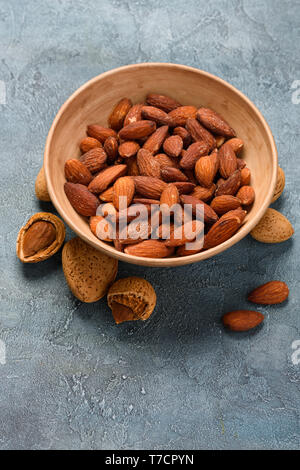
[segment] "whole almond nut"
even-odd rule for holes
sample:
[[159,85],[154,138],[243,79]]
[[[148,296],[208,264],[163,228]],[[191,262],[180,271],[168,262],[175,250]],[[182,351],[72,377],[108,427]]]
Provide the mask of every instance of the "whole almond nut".
[[143,119],[150,120],[154,121],[156,124],[161,125],[169,125],[170,119],[169,115],[167,113],[160,109],[156,107],[150,106],[144,106],[141,111]]
[[68,285],[74,296],[83,302],[89,303],[97,301],[105,295],[116,276],[119,262],[115,259],[92,247],[76,236],[65,244],[62,253],[62,261],[63,271]]
[[289,289],[286,283],[281,281],[270,281],[258,287],[251,292],[248,296],[248,300],[251,302],[264,305],[269,305],[281,303],[287,299],[289,294]]
[[93,178],[91,173],[87,167],[80,161],[75,159],[70,159],[65,162],[64,170],[65,176],[67,181],[73,183],[79,183],[84,185],[88,185],[92,179]]
[[229,139],[226,143],[230,145],[237,156],[242,152],[244,144],[243,140],[238,138],[231,138],[233,139]]
[[48,192],[46,180],[44,171],[44,167],[41,167],[41,168],[36,178],[35,185],[35,192],[36,196],[39,200],[47,202],[51,201],[50,196]]
[[142,107],[145,105],[143,103],[139,103],[134,105],[133,105],[128,112],[125,118],[123,125],[125,127],[130,124],[134,123],[141,120],[142,119],[141,114]]
[[208,149],[209,151],[213,150],[216,146],[216,141],[213,135],[206,129],[194,118],[192,119],[188,119],[186,122],[186,128],[192,138],[195,142],[199,141],[203,141],[208,145]]
[[140,175],[145,176],[153,177],[156,178],[160,178],[161,172],[161,168],[159,163],[148,150],[144,149],[140,149],[137,156],[137,163],[139,170]]
[[172,255],[174,251],[174,247],[167,247],[163,241],[154,240],[146,240],[141,242],[134,245],[127,246],[124,251],[128,254],[134,256],[142,257],[157,258],[164,258]]
[[238,310],[226,313],[222,318],[224,326],[233,331],[247,331],[259,325],[264,319],[264,315],[259,312],[247,310]]
[[181,106],[173,110],[168,114],[170,118],[170,125],[173,127],[178,127],[185,126],[186,123],[189,118],[195,118],[196,116],[197,111],[196,107],[192,106]]
[[174,158],[172,158],[163,153],[159,154],[156,154],[155,156],[155,160],[159,162],[161,168],[168,167],[179,168],[178,160]]
[[231,146],[226,143],[224,144],[223,144],[219,151],[219,169],[221,176],[225,179],[226,179],[234,173],[237,169],[237,159],[235,154]]
[[135,122],[124,127],[119,131],[119,136],[121,139],[128,140],[137,140],[148,136],[153,133],[156,129],[156,125],[153,121],[147,120],[142,120]]
[[271,203],[275,202],[281,195],[283,192],[285,185],[285,174],[283,170],[278,166],[277,180],[273,196]]
[[[126,174],[127,169],[126,165],[121,164],[119,165],[111,166],[101,171],[91,182],[88,187],[88,189],[90,192],[98,194],[103,192],[106,189],[118,178]],[[92,215],[94,214],[89,214]]]
[[192,170],[193,170],[198,159],[203,156],[208,154],[208,146],[204,141],[200,141],[192,144],[191,144],[185,152],[180,161],[180,165],[183,169]]
[[215,157],[213,157],[209,155],[210,156],[204,156],[198,159],[198,160],[195,165],[195,175],[200,185],[206,187],[211,187],[216,173],[216,162]]
[[255,192],[252,186],[245,185],[241,187],[237,193],[236,196],[241,202],[241,204],[247,206],[251,205],[254,201],[255,197]]
[[268,208],[266,212],[256,227],[250,232],[253,238],[260,242],[267,243],[278,243],[283,242],[287,240],[294,234],[294,230],[291,224],[285,216],[279,212],[272,208]]
[[187,177],[183,172],[176,168],[172,167],[165,167],[161,169],[161,176],[163,180],[169,183],[174,182],[188,182],[188,178]]
[[249,168],[246,167],[241,169],[241,186],[248,185],[250,184],[251,176],[251,172]]
[[124,204],[127,208],[131,203],[134,195],[135,189],[135,185],[133,179],[129,176],[128,176],[118,178],[113,187],[113,202],[114,206],[118,211],[120,208],[120,204]]
[[237,219],[239,224],[242,224],[247,214],[247,212],[240,207],[239,207],[236,209],[230,210],[221,216],[219,220],[225,220],[233,218],[235,218]]
[[168,184],[161,194],[160,200],[160,204],[163,205],[168,205],[166,206],[171,207],[174,205],[179,203],[180,201],[179,194],[178,190],[176,186],[172,184]]
[[204,202],[208,202],[213,196],[217,185],[213,184],[209,187],[196,186],[191,194],[192,196],[202,200]]
[[32,216],[20,230],[17,239],[16,250],[18,258],[24,263],[36,263],[47,259],[54,255],[59,250],[63,243],[65,238],[65,227],[62,221],[56,215],[49,213],[41,212]]
[[164,141],[163,146],[164,152],[169,156],[174,158],[179,156],[182,150],[183,146],[183,141],[181,137],[177,135],[174,135],[169,137]]
[[153,154],[157,153],[162,145],[168,134],[168,126],[163,126],[159,128],[144,142],[143,148],[149,151]]
[[96,214],[97,207],[99,206],[100,202],[96,196],[89,191],[87,187],[81,184],[67,182],[64,186],[64,190],[67,197],[69,201],[72,206],[80,215],[87,216],[92,216]]
[[241,202],[237,197],[229,195],[221,195],[223,196],[218,196],[214,198],[210,204],[214,211],[219,215],[225,214],[227,212],[231,210],[238,209],[236,208],[240,207]]
[[133,141],[126,141],[119,146],[119,153],[122,158],[130,158],[136,155],[140,148],[139,144],[137,142]]
[[113,137],[117,137],[116,133],[113,129],[104,127],[96,124],[92,124],[94,125],[88,125],[87,128],[87,133],[89,137],[92,137],[98,140],[102,143],[104,143],[107,138],[111,136]]
[[197,118],[204,127],[205,127],[215,134],[227,137],[235,137],[236,135],[235,131],[231,128],[227,122],[217,113],[211,109],[207,108],[200,108],[197,112]]
[[233,216],[223,219],[221,218],[213,225],[205,236],[204,243],[204,248],[207,249],[217,246],[226,241],[234,235],[240,227],[241,225],[240,219],[237,217],[231,217]]
[[235,195],[237,192],[241,184],[241,172],[240,170],[236,170],[229,178],[224,181],[218,182],[216,192],[216,196],[227,195]]
[[94,148],[101,148],[102,146],[101,142],[98,140],[92,137],[84,137],[86,138],[82,139],[79,145],[82,153],[85,153]]
[[126,98],[122,98],[117,104],[114,108],[110,116],[109,117],[108,122],[110,127],[115,130],[118,131],[122,128],[124,120],[129,111],[132,106],[132,101]]
[[159,179],[154,177],[142,176],[133,177],[135,184],[136,192],[142,196],[147,197],[151,199],[160,199],[161,194],[163,190],[167,187],[167,183]]
[[181,195],[180,199],[183,205],[187,205],[185,204],[191,205],[193,215],[197,217],[197,209],[199,208],[203,208],[203,210],[204,222],[208,224],[215,224],[218,220],[218,216],[212,208],[208,205],[202,201],[192,196],[188,195]]
[[165,95],[161,95],[152,93],[149,93],[146,98],[146,101],[148,105],[156,107],[168,113],[169,112],[181,106],[182,105],[172,98]]
[[118,154],[118,142],[116,138],[116,137],[111,136],[106,139],[104,145],[104,149],[107,155],[107,159],[109,163],[113,163],[117,158]]
[[106,165],[107,155],[103,148],[95,148],[90,150],[86,153],[81,156],[79,160],[84,164],[91,173],[96,173],[102,170]]
[[178,126],[180,127],[175,127],[173,130],[173,135],[177,135],[181,137],[183,141],[183,147],[186,149],[191,143],[192,138],[191,137],[190,133],[183,127]]

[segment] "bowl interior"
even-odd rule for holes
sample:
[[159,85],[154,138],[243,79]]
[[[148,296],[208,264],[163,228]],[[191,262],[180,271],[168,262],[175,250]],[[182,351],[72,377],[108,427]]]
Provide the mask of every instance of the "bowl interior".
[[[270,203],[276,182],[277,162],[277,152],[271,132],[264,119],[257,109],[245,96],[230,85],[218,78],[199,70],[184,66],[172,64],[138,64],[138,65],[122,67],[103,74],[91,80],[76,91],[63,105],[52,124],[46,143],[44,164],[48,188],[52,201],[63,219],[78,235],[93,246],[127,262],[152,266],[173,266],[186,264],[204,259],[219,253],[244,237],[257,223]],[[128,97],[135,103],[144,101],[147,92],[153,92],[169,95],[185,105],[211,107],[222,115],[236,131],[238,137],[244,140],[245,146],[243,157],[251,171],[251,184],[255,188],[256,198],[252,208],[239,232],[226,242],[216,247],[198,254],[180,258],[155,259],[134,257],[117,251],[111,246],[98,240],[91,232],[87,220],[76,213],[65,196],[64,189],[64,164],[66,160],[78,157],[80,153],[78,144],[82,138],[86,136],[86,125],[94,123],[107,126],[107,119],[114,105],[123,97]]]

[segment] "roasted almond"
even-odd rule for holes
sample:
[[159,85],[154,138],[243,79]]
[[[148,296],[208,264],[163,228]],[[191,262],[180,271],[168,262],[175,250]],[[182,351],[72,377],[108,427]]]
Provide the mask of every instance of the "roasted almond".
[[255,192],[252,186],[246,185],[245,185],[241,187],[237,193],[236,196],[241,202],[241,204],[247,206],[251,205],[254,201],[255,197]]
[[103,148],[93,148],[86,153],[81,156],[79,160],[84,164],[91,173],[95,173],[101,171],[106,165],[107,155]]
[[232,210],[236,209],[240,206],[241,202],[237,197],[229,195],[221,195],[223,196],[218,196],[213,199],[210,205],[217,214],[220,215],[224,214],[229,211]]
[[92,137],[98,140],[102,143],[104,143],[107,138],[111,136],[115,137],[117,136],[116,132],[112,129],[108,128],[95,124],[91,125],[87,125],[87,133],[89,137]]
[[168,114],[171,120],[169,125],[173,127],[184,126],[189,118],[195,118],[196,116],[197,111],[196,107],[192,106],[181,106],[173,110]]
[[[183,205],[191,205],[193,215],[196,217],[198,216],[198,208],[203,209],[204,222],[208,224],[213,224],[217,222],[218,220],[218,216],[212,208],[208,205],[199,199],[189,195],[181,195],[180,199]],[[201,211],[200,214],[201,216]]]
[[116,138],[111,136],[106,139],[104,145],[104,149],[107,155],[107,159],[109,163],[112,163],[117,159],[118,155],[118,142]]
[[181,137],[177,135],[174,135],[169,137],[164,141],[163,145],[163,149],[165,153],[169,156],[174,158],[179,156],[182,150],[183,146],[183,141]]
[[198,160],[195,165],[195,175],[200,185],[206,187],[211,187],[217,170],[216,161],[217,156],[216,155],[212,156],[211,155],[207,156],[204,156],[198,159]]
[[240,225],[243,222],[247,214],[247,212],[240,207],[239,207],[236,209],[230,210],[221,216],[219,220],[225,220],[233,218],[237,218]]
[[144,106],[141,111],[143,120],[144,119],[154,121],[156,124],[161,125],[169,125],[170,119],[169,115],[167,113],[160,109],[156,107],[150,106]]
[[160,204],[163,205],[168,205],[166,206],[171,207],[174,205],[179,203],[180,202],[178,190],[176,186],[172,184],[168,184],[166,188],[162,191],[160,199]]
[[219,171],[221,175],[224,179],[226,179],[234,173],[237,169],[237,159],[235,154],[231,146],[226,143],[224,144],[223,144],[219,151]]
[[[111,166],[105,169],[98,174],[91,182],[88,187],[89,191],[97,194],[101,193],[106,189],[118,178],[122,176],[126,173],[127,169],[126,165],[121,164],[119,165]],[[89,214],[92,215],[94,214]]]
[[172,183],[177,187],[178,190],[180,195],[183,194],[183,195],[191,193],[194,189],[196,185],[190,182],[176,182]]
[[193,196],[203,201],[204,202],[208,202],[213,196],[217,185],[213,184],[209,187],[196,186],[191,194]]
[[294,234],[294,230],[291,224],[287,218],[282,214],[274,209],[268,208],[266,212],[256,227],[250,232],[253,238],[260,242],[267,243],[278,243],[283,242],[287,240]]
[[184,169],[190,170],[194,169],[196,163],[199,158],[203,156],[208,154],[208,150],[209,150],[208,146],[204,141],[201,141],[191,144],[185,152],[180,161],[180,166]]
[[92,232],[96,237],[103,241],[110,242],[112,241],[112,229],[111,225],[106,219],[99,215],[94,216],[90,217],[89,221],[89,225]]
[[289,289],[286,283],[282,281],[270,281],[258,287],[251,292],[248,296],[248,300],[251,302],[264,305],[269,305],[281,303],[287,299],[289,294]]
[[149,93],[146,98],[146,101],[148,105],[156,107],[168,113],[173,110],[179,107],[181,107],[181,104],[177,102],[177,101],[170,97],[165,95],[161,95],[153,93]]
[[235,195],[237,192],[240,186],[241,182],[241,174],[240,170],[236,170],[229,178],[224,181],[218,182],[216,192],[216,196],[227,195]]
[[139,170],[140,175],[144,176],[148,176],[158,178],[160,178],[161,172],[161,168],[159,163],[148,150],[144,149],[140,149],[137,156],[137,163]]
[[138,140],[144,137],[146,137],[153,133],[156,129],[156,125],[153,121],[147,120],[139,120],[141,121],[134,122],[122,128],[119,132],[119,136],[121,139],[128,140]]
[[91,137],[84,137],[86,138],[82,139],[79,145],[82,153],[85,153],[94,148],[98,148],[102,147],[101,141],[100,143],[99,140],[96,139]]
[[161,169],[161,176],[163,180],[169,183],[172,182],[188,182],[188,178],[187,177],[183,172],[176,168],[172,167],[165,167]]
[[93,194],[89,191],[87,187],[81,184],[78,184],[67,182],[64,186],[65,193],[69,201],[72,206],[80,215],[87,216],[92,216],[96,214],[96,210],[100,203],[99,199]]
[[163,190],[167,187],[167,183],[159,179],[154,177],[142,176],[133,177],[135,184],[136,192],[142,196],[147,197],[153,199],[160,199],[161,194]]
[[241,186],[248,185],[250,184],[251,176],[251,172],[249,168],[246,167],[241,169]]
[[141,120],[142,119],[141,114],[142,107],[145,105],[143,103],[139,103],[134,105],[133,105],[128,112],[125,118],[123,125],[125,127],[130,124],[134,123]]
[[126,141],[119,146],[119,153],[122,158],[130,158],[136,155],[140,147],[138,143],[134,141]]
[[162,145],[168,134],[168,126],[163,126],[159,128],[144,142],[143,148],[149,151],[153,154],[157,153]]
[[227,122],[217,113],[211,109],[207,108],[200,108],[197,112],[197,118],[204,127],[205,127],[215,134],[220,135],[227,137],[235,137],[236,135],[235,131],[231,128]]
[[203,231],[204,225],[201,221],[197,220],[192,220],[187,222],[181,226],[177,227],[173,227],[171,231],[170,236],[165,242],[166,246],[172,247],[176,247],[181,246],[193,241]]
[[111,186],[102,193],[99,196],[100,199],[105,202],[112,202],[113,200],[113,186]]
[[224,326],[228,328],[233,331],[247,331],[259,325],[264,319],[264,315],[259,312],[247,310],[235,310],[237,311],[232,311],[225,314],[222,319]]
[[122,98],[117,104],[114,108],[108,119],[109,126],[113,129],[117,131],[118,131],[122,128],[124,120],[129,111],[132,106],[132,101],[127,98]]
[[127,246],[124,251],[128,254],[134,256],[142,257],[157,258],[163,258],[172,255],[174,251],[174,247],[167,247],[164,241],[154,240],[150,240],[146,240],[136,244]]
[[162,168],[167,167],[179,168],[178,160],[174,158],[170,157],[163,153],[155,155],[156,162],[157,160]]
[[241,226],[241,222],[239,218],[234,216],[223,219],[221,218],[213,225],[205,236],[204,243],[204,248],[207,249],[217,246],[226,241],[234,235]]
[[191,140],[192,140],[190,133],[183,127],[178,126],[180,127],[175,127],[173,130],[173,135],[177,135],[181,137],[183,141],[183,147],[186,148],[191,144]]
[[206,129],[194,118],[186,120],[186,126],[185,126],[192,138],[195,142],[199,141],[203,141],[208,145],[208,149],[209,151],[213,150],[216,146],[216,141],[213,135]]
[[135,185],[133,179],[129,176],[127,176],[118,178],[113,187],[113,201],[114,207],[119,211],[121,204],[122,208],[127,207],[131,204],[134,194],[135,190]]
[[67,160],[65,164],[64,169],[65,176],[67,181],[73,183],[79,183],[84,185],[88,185],[92,179],[93,178],[91,173],[87,167],[80,161],[76,159],[69,159],[71,160]]
[[56,231],[54,225],[50,222],[41,220],[36,222],[31,225],[25,233],[23,239],[23,253],[25,258],[31,257],[40,251],[48,247],[53,243],[56,238]]
[[226,143],[230,145],[237,156],[242,152],[244,144],[243,140],[238,138],[231,138],[233,139],[229,139]]
[[237,169],[241,170],[245,168],[246,167],[246,163],[245,160],[241,159],[242,158],[237,158]]

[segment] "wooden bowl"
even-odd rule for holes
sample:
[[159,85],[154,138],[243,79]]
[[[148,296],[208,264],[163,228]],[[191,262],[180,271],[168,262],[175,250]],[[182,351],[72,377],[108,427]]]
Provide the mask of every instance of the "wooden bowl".
[[[82,86],[63,104],[55,118],[48,135],[45,148],[44,161],[45,172],[48,189],[52,202],[63,219],[78,236],[97,249],[123,261],[139,265],[154,266],[176,266],[188,264],[209,258],[225,250],[245,237],[259,221],[270,204],[275,186],[277,174],[277,152],[273,137],[269,127],[262,115],[250,100],[235,88],[221,79],[206,72],[182,65],[163,63],[146,63],[121,67],[104,73],[92,79]],[[200,253],[183,257],[158,259],[137,257],[116,251],[114,247],[99,240],[93,235],[86,220],[75,212],[64,193],[64,164],[67,159],[78,157],[80,153],[78,145],[81,139],[86,136],[86,125],[92,123],[107,126],[107,119],[114,105],[123,97],[129,97],[134,103],[143,101],[148,91],[169,95],[185,105],[203,106],[212,108],[221,114],[237,132],[237,136],[245,141],[244,157],[251,172],[251,183],[255,190],[256,198],[252,208],[245,220],[244,224],[234,236],[220,245]]]

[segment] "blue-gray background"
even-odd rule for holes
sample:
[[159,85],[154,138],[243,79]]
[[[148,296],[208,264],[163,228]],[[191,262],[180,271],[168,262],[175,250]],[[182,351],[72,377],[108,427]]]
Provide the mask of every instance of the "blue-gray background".
[[[5,449],[164,449],[299,448],[299,386],[300,366],[291,361],[292,342],[299,339],[299,222],[295,215],[299,212],[300,156],[299,105],[292,103],[292,83],[300,77],[299,35],[300,2],[279,0],[192,0],[80,1],[56,0],[36,1],[0,0],[0,78],[6,86],[6,104],[0,104],[1,180],[0,286],[1,290],[0,339],[5,342],[7,351],[6,364],[0,364],[0,448]],[[59,107],[76,88],[95,75],[121,65],[149,61],[175,62],[197,67],[222,77],[245,93],[262,111],[274,134],[287,182],[284,194],[274,206],[290,219],[297,230],[293,240],[276,246],[260,244],[249,237],[218,257],[187,267],[159,270],[120,263],[119,276],[138,275],[145,277],[154,285],[158,298],[157,308],[148,321],[115,326],[105,300],[92,305],[83,304],[73,297],[66,286],[60,263],[60,254],[39,265],[22,265],[15,256],[15,243],[18,230],[35,211],[53,211],[50,203],[39,204],[34,195],[34,181],[41,165],[44,145],[48,130]],[[254,333],[232,334],[224,331],[220,323],[221,314],[229,310],[248,307],[244,294],[255,286],[274,278],[286,281],[291,289],[290,300],[281,306],[261,308],[266,315],[265,324]]]

